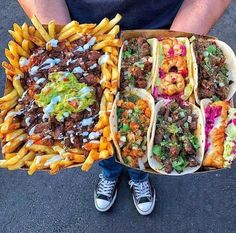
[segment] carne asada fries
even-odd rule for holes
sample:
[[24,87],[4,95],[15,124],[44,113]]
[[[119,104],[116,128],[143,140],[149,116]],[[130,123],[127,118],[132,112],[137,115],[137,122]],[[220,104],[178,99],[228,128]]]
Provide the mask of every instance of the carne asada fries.
[[194,69],[193,70],[195,83],[194,90],[195,98],[197,103],[200,104],[200,100],[206,98],[210,99],[214,101],[219,100],[230,100],[233,96],[236,90],[236,58],[234,53],[232,49],[225,43],[219,40],[207,39],[198,37],[193,40],[191,47],[191,51]]
[[145,169],[145,164],[147,161],[147,153],[151,130],[152,123],[154,116],[154,99],[148,92],[143,89],[131,88],[117,94],[116,98],[113,104],[112,112],[110,116],[111,133],[113,141],[115,145],[120,162],[134,168]]
[[1,166],[13,170],[27,166],[31,176],[36,170],[49,169],[51,174],[55,174],[62,168],[83,165],[82,169],[86,171],[90,168],[95,160],[104,159],[113,155],[110,132],[109,117],[113,100],[117,90],[119,76],[118,69],[118,52],[117,48],[121,46],[121,40],[116,38],[119,31],[119,26],[114,26],[120,21],[121,17],[118,13],[113,20],[104,19],[99,25],[93,24],[80,24],[74,21],[62,27],[56,26],[54,21],[50,21],[47,26],[43,26],[34,15],[31,20],[34,26],[30,26],[25,23],[21,26],[14,24],[13,31],[9,31],[14,40],[9,42],[9,49],[4,50],[9,63],[3,62],[7,78],[5,96],[0,99],[1,118],[0,133],[2,141],[3,155],[5,159],[0,162]]
[[152,135],[150,145],[148,146],[149,150],[148,157],[149,163],[152,169],[162,174],[171,175],[182,175],[195,172],[200,168],[203,159],[204,153],[205,137],[203,125],[203,118],[200,109],[194,105],[186,102],[179,102],[176,100],[161,100],[156,104],[155,111],[156,116],[155,118],[152,131]]

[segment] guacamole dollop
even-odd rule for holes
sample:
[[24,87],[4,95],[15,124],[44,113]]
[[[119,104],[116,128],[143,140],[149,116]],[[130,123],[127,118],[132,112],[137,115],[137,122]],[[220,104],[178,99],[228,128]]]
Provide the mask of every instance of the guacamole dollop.
[[43,107],[44,114],[43,119],[48,118],[51,116],[55,116],[58,121],[63,121],[65,117],[69,117],[73,113],[81,112],[91,105],[96,101],[95,96],[95,89],[87,85],[88,84],[78,82],[77,78],[71,73],[67,72],[57,72],[49,74],[49,82],[44,86],[39,95],[38,93],[35,97],[36,102],[39,107]]

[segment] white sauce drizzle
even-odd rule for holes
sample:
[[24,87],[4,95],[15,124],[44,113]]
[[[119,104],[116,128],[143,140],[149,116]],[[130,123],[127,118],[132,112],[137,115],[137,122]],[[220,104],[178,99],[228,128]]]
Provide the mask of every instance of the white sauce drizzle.
[[81,135],[85,137],[86,136],[88,136],[90,134],[86,131],[84,131],[84,133],[83,131]]
[[109,59],[109,56],[106,52],[105,54],[101,56],[98,60],[98,64],[101,65],[107,63]]
[[32,76],[33,75],[37,73],[39,68],[39,66],[35,66],[31,67],[31,68],[29,72]]
[[79,66],[77,67],[75,67],[72,72],[73,73],[83,73],[85,71]]
[[21,57],[19,61],[20,68],[21,67],[29,65],[29,60],[27,58]]
[[36,83],[36,84],[40,84],[44,82],[45,82],[46,79],[45,78],[41,78],[37,80]]
[[94,117],[89,117],[91,118],[86,118],[81,121],[80,124],[80,125],[84,126],[88,126],[92,124],[93,122]]
[[93,140],[99,138],[100,134],[99,132],[91,132],[88,137],[90,139],[88,140]]
[[29,135],[33,135],[34,134],[35,126],[31,128],[29,132]]
[[52,46],[50,47],[55,47],[53,48],[58,47],[58,40],[54,39],[52,39],[46,43],[46,46],[47,50],[50,45]]
[[27,126],[27,128],[30,124],[30,117],[27,117],[25,120],[25,122]]
[[60,63],[60,59],[59,58],[51,59],[53,58],[49,58],[47,59],[42,63],[40,67],[43,67],[40,69],[47,69],[51,68],[55,65],[59,64]]
[[59,102],[61,101],[61,97],[60,96],[56,96],[52,98],[50,104],[49,104],[43,108],[44,114],[42,118],[43,122],[44,121],[50,117],[50,113],[53,111],[53,107]]
[[96,62],[95,64],[94,64],[88,68],[91,69],[89,70],[95,69],[97,66]]
[[46,165],[46,167],[51,165],[53,163],[61,160],[64,158],[60,155],[56,155],[52,157],[53,158],[48,159],[44,165],[45,167]]

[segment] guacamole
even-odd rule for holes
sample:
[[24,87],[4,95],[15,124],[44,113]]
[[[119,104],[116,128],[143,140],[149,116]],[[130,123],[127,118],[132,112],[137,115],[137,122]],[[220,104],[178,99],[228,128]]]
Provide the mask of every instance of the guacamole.
[[43,120],[50,117],[48,116],[55,116],[58,121],[63,121],[65,117],[69,117],[73,113],[81,112],[91,105],[96,101],[95,96],[95,89],[87,85],[88,84],[78,82],[77,78],[71,73],[67,72],[57,72],[49,74],[49,81],[41,91],[39,95],[38,93],[35,97],[36,102],[39,107],[43,107],[44,115]]

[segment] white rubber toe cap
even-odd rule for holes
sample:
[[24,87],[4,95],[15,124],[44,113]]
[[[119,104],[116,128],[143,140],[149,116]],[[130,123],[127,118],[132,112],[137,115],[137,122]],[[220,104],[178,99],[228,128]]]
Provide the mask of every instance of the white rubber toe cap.
[[153,203],[151,202],[147,202],[145,203],[141,203],[136,206],[141,210],[139,211],[146,212],[151,211],[149,210],[153,208],[152,207]]
[[96,199],[96,203],[97,207],[101,210],[106,210],[107,208],[108,206],[109,208],[110,202],[109,201],[101,199]]

